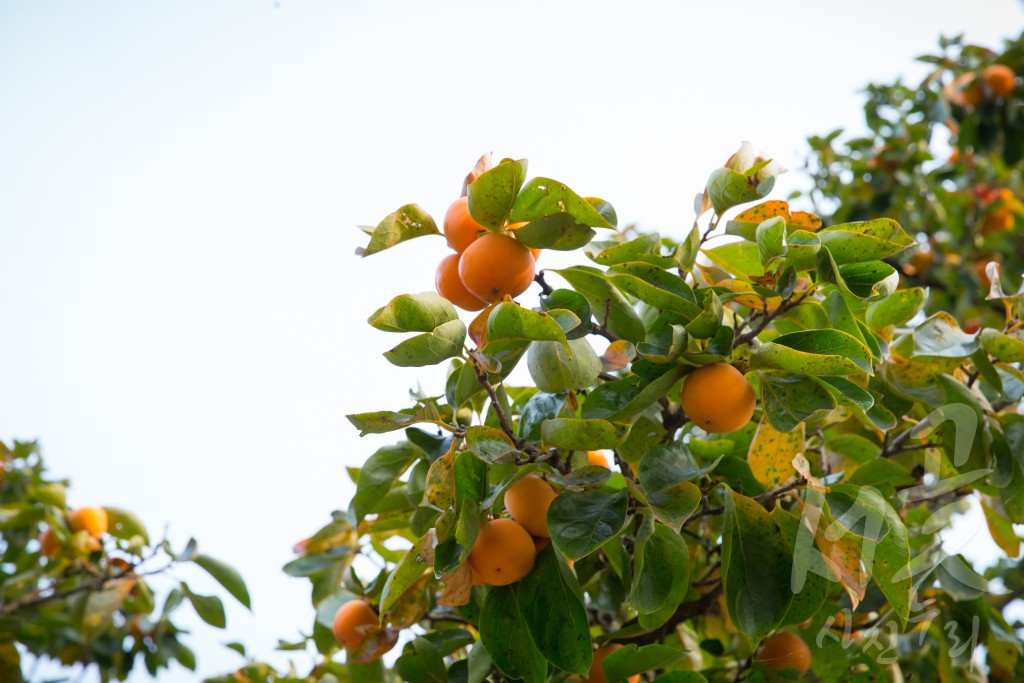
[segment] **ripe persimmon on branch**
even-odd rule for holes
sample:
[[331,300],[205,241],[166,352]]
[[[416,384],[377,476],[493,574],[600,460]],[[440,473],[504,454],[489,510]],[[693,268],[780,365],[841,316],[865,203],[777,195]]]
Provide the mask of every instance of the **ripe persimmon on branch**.
[[[833,223],[769,197],[780,167],[745,145],[708,178],[691,230],[681,239],[619,228],[610,202],[581,195],[547,176],[529,179],[525,159],[478,163],[441,228],[417,205],[406,205],[371,230],[364,257],[415,238],[443,235],[454,253],[440,263],[434,292],[397,296],[368,318],[377,330],[409,335],[383,355],[399,367],[448,364],[444,391],[420,396],[412,406],[348,416],[363,435],[404,431],[405,440],[376,452],[352,476],[357,490],[351,506],[313,539],[339,538],[312,578],[340,588],[318,590],[318,626],[359,600],[373,606],[377,622],[364,628],[375,646],[348,648],[348,675],[372,680],[658,680],[888,679],[892,664],[871,652],[883,627],[896,629],[890,647],[913,635],[919,596],[941,591],[951,616],[968,593],[950,588],[953,575],[975,587],[960,557],[937,554],[938,533],[968,494],[984,506],[992,538],[1012,557],[1020,550],[1011,525],[1024,520],[1010,446],[1018,436],[1018,352],[1013,332],[1020,298],[999,293],[1007,318],[991,329],[968,334],[948,312],[926,311],[927,292],[903,286],[895,264],[918,245],[917,237],[888,216]],[[999,608],[980,591],[969,595],[992,628],[973,641],[1002,653],[1019,645]],[[908,657],[908,666],[961,667],[967,654],[952,639],[952,628],[930,635],[932,651]],[[822,639],[843,609],[863,613],[864,641],[835,644]],[[536,270],[544,250],[583,251],[590,264]],[[355,577],[354,557],[368,551],[385,560],[378,574]],[[950,405],[975,418],[935,427]],[[314,633],[317,648],[329,658],[337,644]],[[407,633],[401,651],[385,656],[398,631]]]
[[[356,493],[321,529],[298,544],[285,572],[311,581],[313,628],[279,649],[314,657],[304,674],[251,660],[215,683],[638,682],[1024,680],[1018,601],[1024,590],[1017,525],[1024,524],[1024,291],[1008,283],[1024,272],[1024,94],[1016,74],[1024,72],[1024,38],[996,53],[954,37],[940,41],[941,54],[920,58],[933,69],[919,86],[871,85],[865,110],[868,135],[845,139],[841,130],[810,139],[812,189],[787,201],[771,197],[781,166],[746,143],[710,175],[679,235],[622,227],[613,205],[546,176],[529,177],[527,160],[480,158],[464,179],[460,196],[439,198],[442,225],[418,204],[406,204],[369,228],[364,258],[417,239],[444,239],[451,252],[423,278],[425,292],[398,295],[368,316],[374,329],[403,337],[380,347],[385,361],[400,367],[444,366],[445,382],[390,408],[347,416],[362,435],[403,434],[348,470]],[[153,674],[174,662],[196,665],[170,615],[185,600],[213,626],[224,626],[224,605],[176,580],[159,610],[147,581],[169,565],[193,561],[247,607],[250,597],[237,572],[188,545],[180,552],[151,541],[137,518],[116,508],[68,508],[64,483],[48,480],[34,443],[0,444],[0,680],[20,681],[22,656],[97,666],[102,680],[125,678],[139,659]],[[961,554],[990,540],[991,564]],[[578,265],[552,264],[551,250],[574,254]],[[973,548],[954,546],[956,536],[971,536]]]
[[[32,672],[43,662],[82,666],[82,676],[95,672],[100,680],[124,679],[139,664],[154,676],[174,663],[195,671],[197,661],[173,615],[186,600],[202,620],[219,629],[227,624],[220,596],[199,594],[167,570],[189,563],[199,566],[245,607],[251,606],[248,591],[237,570],[199,551],[192,539],[181,552],[175,552],[167,540],[152,542],[143,523],[133,513],[117,507],[84,506],[72,509],[67,504],[69,482],[49,478],[37,443],[16,441],[10,446],[0,441],[0,674],[0,680],[15,683],[25,680],[22,663],[32,662]],[[163,605],[157,606],[157,591],[163,594]]]

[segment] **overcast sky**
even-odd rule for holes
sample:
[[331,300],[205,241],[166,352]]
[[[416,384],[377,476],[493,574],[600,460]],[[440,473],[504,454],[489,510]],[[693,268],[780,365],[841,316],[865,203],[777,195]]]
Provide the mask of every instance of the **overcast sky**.
[[[312,623],[307,583],[281,574],[293,543],[313,531],[352,494],[343,466],[360,464],[385,438],[359,439],[344,414],[405,406],[417,380],[431,394],[441,391],[441,369],[399,370],[378,355],[396,340],[365,325],[367,315],[398,293],[430,290],[444,240],[427,238],[361,261],[352,252],[365,239],[355,226],[375,223],[402,204],[416,201],[440,218],[480,153],[529,158],[531,174],[549,176],[614,203],[621,221],[680,237],[692,221],[692,197],[743,139],[799,170],[806,135],[860,125],[860,87],[916,70],[911,58],[934,48],[937,35],[965,31],[972,40],[994,46],[1023,27],[1021,5],[1014,0],[700,3],[642,2],[327,2],[282,0],[142,2],[0,2],[0,438],[40,439],[55,474],[72,478],[71,505],[111,504],[136,510],[156,534],[167,524],[176,543],[194,533],[202,549],[241,568],[253,594],[253,614],[230,606],[228,635],[209,629],[182,608],[204,675],[234,669],[242,660],[217,643],[241,639],[256,655],[286,662],[272,647]],[[165,681],[191,681],[195,676],[176,669]],[[776,196],[802,182],[794,172]],[[563,262],[547,253],[541,266]],[[193,587],[214,590],[199,577]]]

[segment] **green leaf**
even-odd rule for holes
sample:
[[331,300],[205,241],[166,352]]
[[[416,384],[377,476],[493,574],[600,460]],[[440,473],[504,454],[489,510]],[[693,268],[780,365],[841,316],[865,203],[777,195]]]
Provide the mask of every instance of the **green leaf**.
[[755,201],[764,197],[769,193],[774,185],[774,177],[769,177],[758,183],[755,176],[751,177],[730,168],[719,168],[712,173],[707,183],[707,194],[716,213],[720,216],[729,209],[741,204]]
[[986,328],[980,332],[980,342],[983,349],[1001,362],[1015,363],[1024,361],[1024,340],[1017,329],[1009,335],[992,328]]
[[461,320],[455,319],[440,325],[431,332],[420,334],[405,340],[382,355],[393,364],[400,367],[419,367],[436,364],[448,359],[461,355],[467,332],[465,325]]
[[958,364],[954,360],[968,357],[978,350],[979,344],[976,336],[963,331],[954,317],[945,311],[939,311],[914,328],[912,335],[914,344],[911,357],[916,361],[925,363],[950,359],[954,359],[949,367],[954,367]]
[[693,320],[686,324],[686,329],[690,336],[699,339],[708,339],[713,337],[718,331],[724,319],[725,310],[720,299],[712,288],[703,288],[702,310]]
[[657,233],[647,233],[627,242],[614,244],[605,248],[596,254],[588,254],[592,260],[599,264],[607,266],[630,262],[640,262],[649,263],[667,269],[676,265],[676,261],[670,256],[662,256],[661,239]]
[[[469,213],[474,221],[494,232],[498,232],[504,225],[526,177],[527,167],[527,160],[504,160],[497,166],[485,172],[467,187]],[[519,222],[518,218],[509,222]]]
[[542,423],[546,420],[558,417],[566,405],[568,394],[564,393],[551,393],[540,391],[532,396],[523,408],[518,423],[518,435],[531,441],[540,442],[542,437],[541,433]]
[[114,537],[130,541],[134,536],[139,536],[143,539],[144,543],[148,545],[150,541],[148,533],[143,523],[135,514],[120,508],[106,506],[108,507],[103,508],[107,511],[109,531]]
[[244,581],[238,571],[226,564],[209,556],[200,554],[192,561],[207,572],[237,600],[247,608],[251,610],[251,603],[249,594]]
[[793,598],[790,583],[792,556],[788,543],[765,509],[752,499],[728,490],[725,497],[725,514],[723,523],[722,572],[726,604],[731,618],[738,629],[754,641],[759,641],[781,624],[790,608]]
[[356,492],[350,503],[358,524],[365,516],[373,511],[401,475],[417,459],[417,452],[409,443],[402,443],[383,447],[368,458],[360,473],[356,488]]
[[181,588],[183,593],[188,598],[196,612],[204,622],[214,627],[223,629],[226,625],[226,621],[225,612],[221,600],[215,596],[204,596],[193,593],[186,583],[182,581]]
[[427,422],[439,425],[445,424],[441,418],[436,406],[432,403],[427,403],[419,409],[406,412],[378,411],[367,413],[347,415],[346,418],[360,431],[360,435],[385,433],[406,428],[414,424]]
[[688,321],[702,313],[691,288],[679,277],[654,265],[639,262],[621,264],[610,267],[607,273],[608,280],[620,290],[637,298],[660,310],[676,313]]
[[565,331],[567,338],[581,338],[591,331],[592,310],[588,301],[581,293],[568,289],[556,289],[548,295],[539,297],[541,305],[544,311],[565,313],[567,311],[576,317],[580,322],[576,326]]
[[877,261],[894,255],[917,244],[902,228],[896,221],[889,218],[880,218],[864,222],[835,225],[820,229],[817,234],[823,246],[827,246],[837,264],[857,263],[871,261]]
[[765,371],[760,373],[760,382],[762,401],[765,416],[773,427],[780,432],[790,432],[801,423],[820,411],[830,411],[836,407],[836,401],[830,393],[812,378],[806,375]]
[[899,275],[893,267],[882,261],[873,261],[837,266],[828,248],[822,248],[817,254],[817,267],[819,278],[824,282],[835,285],[846,295],[855,298],[871,301],[883,299],[895,291],[899,283]]
[[669,389],[684,375],[686,369],[676,365],[666,372],[645,385],[641,385],[641,379],[634,375],[622,380],[603,382],[590,392],[582,406],[580,416],[585,419],[602,419],[612,422],[626,422],[639,415],[664,396]]
[[555,553],[550,545],[538,554],[533,570],[518,582],[516,590],[521,612],[536,646],[547,660],[563,671],[584,675],[590,671],[592,650],[589,623],[580,588],[575,576],[565,563]]
[[548,669],[546,661],[534,642],[522,613],[514,586],[494,586],[489,589],[480,612],[479,625],[480,638],[495,666],[506,676],[513,679],[521,679],[526,683],[543,683]]
[[641,342],[636,345],[637,352],[649,360],[656,363],[674,363],[687,349],[689,334],[685,326],[673,324],[664,327],[649,334],[645,341]]
[[629,431],[629,426],[615,423],[600,419],[580,419],[556,418],[542,422],[541,432],[543,444],[566,450],[595,450],[615,448],[625,439]]
[[712,262],[733,275],[746,279],[763,276],[765,271],[761,261],[760,250],[756,244],[744,241],[738,241],[711,248],[707,248],[702,251]]
[[575,222],[584,226],[611,229],[615,229],[592,204],[578,195],[565,185],[557,181],[538,176],[527,183],[517,197],[509,218],[510,222],[534,221],[546,216],[551,216],[563,213],[568,214]]
[[395,671],[408,683],[449,683],[443,657],[440,650],[436,645],[425,638],[419,637],[414,639],[395,663]]
[[57,483],[45,483],[29,487],[26,491],[25,495],[28,500],[60,508],[66,507],[66,488],[63,484]]
[[919,287],[896,290],[888,297],[869,305],[866,315],[866,321],[871,330],[880,330],[888,326],[898,326],[907,322],[917,314],[923,307],[929,290]]
[[607,326],[609,331],[619,337],[635,343],[643,341],[646,333],[643,323],[628,301],[606,278],[603,272],[595,268],[579,266],[554,271],[564,278],[573,288],[588,300],[598,322]]
[[578,223],[568,214],[557,214],[534,220],[514,231],[514,235],[517,240],[529,247],[565,251],[571,251],[584,246],[592,240],[596,233],[591,227]]
[[429,549],[433,539],[433,534],[427,534],[422,537],[408,550],[388,577],[383,587],[380,599],[380,612],[383,619],[387,614],[409,588],[422,576],[429,566],[423,559],[425,551]]
[[828,496],[830,504],[838,497],[845,497],[873,510],[882,517],[889,532],[875,545],[873,558],[864,558],[872,579],[886,597],[902,624],[906,627],[913,592],[908,534],[904,524],[897,513],[878,491],[871,488],[846,484],[839,484],[831,487]]
[[472,426],[467,429],[466,438],[466,447],[482,460],[488,463],[503,463],[512,461],[518,451],[515,445],[509,437],[499,429],[487,426]]
[[761,345],[751,359],[751,368],[769,368],[816,375],[834,375],[873,374],[871,351],[861,342],[847,333],[837,330],[810,330],[785,334]]
[[427,235],[441,234],[431,216],[416,204],[409,204],[400,208],[386,217],[372,230],[363,229],[370,233],[370,242],[366,248],[356,248],[356,254],[365,257],[384,250],[411,239]]
[[783,217],[779,216],[764,221],[757,226],[755,234],[755,239],[762,264],[767,267],[773,260],[783,258],[787,254],[786,231],[786,223]]
[[564,491],[552,501],[547,514],[547,521],[553,544],[567,558],[576,561],[588,555],[620,532],[625,522],[628,496],[626,489],[613,493],[606,493],[599,491],[586,491],[580,492]]
[[676,264],[683,270],[691,270],[695,263],[698,254],[700,250],[701,238],[700,231],[696,222],[685,239],[679,244],[675,258]]
[[464,404],[484,389],[478,380],[475,368],[472,363],[463,363],[457,360],[453,360],[453,369],[446,381],[445,395],[447,403],[452,410],[456,411]]
[[832,451],[853,462],[862,464],[873,460],[881,454],[881,447],[859,434],[839,434],[830,437],[826,443],[828,450]]
[[527,354],[527,364],[530,375],[537,387],[542,391],[549,393],[559,393],[587,388],[595,385],[602,369],[601,360],[585,338],[569,340],[566,347],[555,342],[537,342],[530,345]]
[[378,309],[368,319],[369,324],[379,330],[390,332],[429,332],[441,325],[459,318],[455,308],[448,300],[433,292],[425,292],[417,295],[403,294],[395,297],[386,305]]
[[786,264],[790,265],[796,269],[802,271],[815,268],[817,263],[817,255],[821,247],[821,241],[817,234],[804,230],[795,230],[787,236],[787,245]]
[[830,574],[823,560],[823,556],[811,544],[801,545],[797,541],[800,524],[800,519],[777,505],[770,514],[771,518],[783,534],[794,557],[795,573],[799,567],[803,569],[803,584],[796,593],[783,621],[783,625],[797,624],[816,616],[827,598],[830,587],[828,580],[824,578]]
[[[616,683],[625,681],[633,675],[659,669],[663,669],[682,660],[686,655],[686,651],[678,648],[659,644],[655,644],[639,647],[635,644],[628,644],[608,654],[602,662],[602,667],[609,682]],[[698,673],[699,679],[681,679],[691,681],[704,680]]]
[[[495,307],[488,316],[485,341],[482,351],[490,354],[497,348],[533,341],[548,341],[557,342],[568,349],[565,333],[554,316],[556,311],[550,313],[530,310],[512,302],[502,302]],[[557,311],[557,313],[571,316],[570,330],[581,322],[569,311]]]
[[703,675],[698,672],[692,671],[673,671],[661,675],[654,679],[653,683],[707,683],[707,679]]
[[697,463],[686,444],[680,441],[673,441],[655,447],[649,450],[640,462],[638,468],[638,479],[648,494],[671,489],[679,484],[701,477],[714,469],[720,458],[702,466]]
[[685,596],[689,586],[689,559],[686,544],[682,537],[667,526],[653,522],[652,517],[646,517],[636,540],[634,555],[635,568],[630,599],[636,610],[643,614],[650,614],[664,610],[674,612]]

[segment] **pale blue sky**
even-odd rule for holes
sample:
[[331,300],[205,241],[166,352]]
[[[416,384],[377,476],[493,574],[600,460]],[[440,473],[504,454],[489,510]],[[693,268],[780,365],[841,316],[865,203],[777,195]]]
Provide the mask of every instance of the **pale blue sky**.
[[[437,392],[442,370],[399,371],[379,356],[394,340],[364,325],[366,316],[396,293],[430,290],[442,240],[424,240],[360,262],[352,253],[363,238],[354,225],[373,223],[402,204],[415,200],[440,217],[480,153],[530,158],[532,170],[613,202],[621,219],[679,236],[692,220],[692,199],[710,172],[745,140],[798,169],[806,135],[860,122],[860,88],[869,80],[915,72],[910,58],[933,48],[938,34],[966,31],[971,39],[992,45],[1023,27],[1021,5],[1013,0],[702,3],[638,2],[227,2],[0,2],[0,243],[4,280],[0,290],[0,437],[41,438],[54,472],[74,479],[71,504],[114,504],[137,510],[154,531],[169,523],[172,539],[197,535],[203,548],[241,568],[253,594],[254,614],[229,608],[229,635],[208,629],[182,610],[205,675],[236,667],[240,659],[216,643],[238,638],[260,656],[283,662],[272,646],[311,624],[307,585],[280,573],[293,543],[316,528],[351,495],[343,465],[360,463],[383,439],[359,439],[342,415],[362,410],[402,407],[416,381]],[[167,681],[194,680],[178,670]]]

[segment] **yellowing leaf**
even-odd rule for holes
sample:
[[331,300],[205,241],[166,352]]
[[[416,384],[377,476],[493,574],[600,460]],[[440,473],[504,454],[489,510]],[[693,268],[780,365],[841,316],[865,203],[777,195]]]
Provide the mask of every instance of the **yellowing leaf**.
[[625,368],[636,356],[636,350],[633,344],[626,340],[616,340],[610,344],[601,358],[602,364],[606,372],[613,372]]
[[790,229],[801,229],[813,232],[819,230],[822,226],[822,221],[816,214],[808,212],[792,212],[791,217],[787,222]]
[[868,576],[861,561],[859,543],[847,536],[833,538],[833,534],[827,532],[829,525],[820,508],[808,504],[805,508],[805,514],[815,531],[815,541],[826,565],[835,575],[846,591],[855,610],[865,595],[868,580]]
[[746,222],[759,223],[770,218],[781,216],[789,223],[790,215],[788,202],[781,200],[770,200],[745,210],[736,216],[733,220]]
[[777,486],[791,479],[794,474],[793,464],[795,456],[803,452],[805,430],[802,422],[794,431],[785,433],[776,431],[766,419],[762,418],[750,446],[748,460],[754,477],[767,487]]
[[454,449],[457,441],[453,441],[452,446],[447,453],[431,464],[426,477],[425,489],[428,501],[433,505],[442,510],[446,509],[452,505],[455,499],[454,460]]
[[[736,303],[758,311],[762,311],[764,307],[764,300],[754,292],[753,286],[749,283],[733,279],[727,279],[715,283],[715,285],[739,294],[729,298],[727,302]],[[782,298],[779,296],[767,297],[767,307],[769,311],[773,311],[781,304]]]
[[992,538],[999,547],[1011,558],[1019,558],[1021,541],[1017,535],[1010,520],[1000,512],[1001,504],[997,499],[983,497],[981,503],[985,518]]

